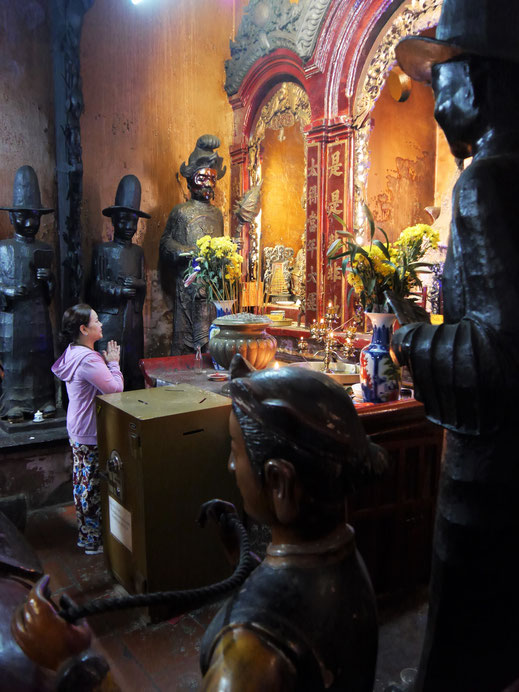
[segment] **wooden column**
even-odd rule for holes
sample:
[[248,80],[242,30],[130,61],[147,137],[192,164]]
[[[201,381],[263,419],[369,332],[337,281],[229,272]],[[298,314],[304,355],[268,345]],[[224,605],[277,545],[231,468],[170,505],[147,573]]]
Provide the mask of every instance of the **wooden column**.
[[57,224],[59,237],[61,306],[62,311],[81,300],[83,271],[80,217],[81,213],[83,168],[80,128],[80,117],[84,108],[80,72],[80,39],[84,15],[93,4],[94,0],[51,0],[52,45],[55,115],[57,202]]
[[[230,155],[231,167],[230,174],[231,178],[230,189],[231,205],[230,212],[230,236],[235,239],[239,220],[233,212],[234,205],[236,202],[249,187],[249,183],[247,166],[248,160],[248,151],[245,145],[239,146],[230,148]],[[241,237],[244,243],[243,248],[248,247],[248,237]]]
[[352,200],[349,192],[350,182],[350,151],[352,144],[352,128],[342,121],[325,123],[321,122],[306,133],[308,145],[307,184],[307,293],[306,324],[310,326],[313,320],[323,316],[330,302],[338,314],[340,322],[347,320],[346,286],[339,261],[328,265],[326,253],[330,243],[338,237],[337,231],[342,229],[341,224],[333,218],[332,213],[336,214],[350,223]]

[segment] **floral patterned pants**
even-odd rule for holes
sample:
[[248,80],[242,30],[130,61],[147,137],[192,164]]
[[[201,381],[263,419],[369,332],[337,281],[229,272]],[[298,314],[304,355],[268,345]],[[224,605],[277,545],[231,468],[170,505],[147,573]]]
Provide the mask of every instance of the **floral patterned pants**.
[[87,549],[96,549],[102,544],[101,529],[101,509],[99,481],[98,445],[89,445],[70,441],[73,457],[73,494],[78,524],[79,533],[78,546]]

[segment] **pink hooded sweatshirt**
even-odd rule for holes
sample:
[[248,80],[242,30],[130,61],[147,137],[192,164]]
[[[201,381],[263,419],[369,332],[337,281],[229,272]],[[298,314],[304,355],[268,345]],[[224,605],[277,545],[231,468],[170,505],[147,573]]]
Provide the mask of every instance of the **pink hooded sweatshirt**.
[[97,445],[97,440],[95,405],[95,397],[99,394],[105,394],[123,391],[124,385],[123,376],[117,362],[110,362],[106,364],[102,355],[84,346],[70,344],[51,369],[53,373],[60,379],[65,381],[69,400],[69,404],[67,412],[67,430],[71,441],[82,444]]

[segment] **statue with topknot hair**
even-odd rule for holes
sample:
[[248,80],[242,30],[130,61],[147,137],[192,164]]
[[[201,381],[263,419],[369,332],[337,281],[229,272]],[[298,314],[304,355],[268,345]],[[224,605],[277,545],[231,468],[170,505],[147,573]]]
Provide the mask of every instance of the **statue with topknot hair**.
[[222,178],[226,171],[222,158],[215,150],[221,145],[217,136],[205,134],[199,137],[187,163],[181,163],[180,172],[186,179],[191,195],[191,199],[174,207],[169,216],[160,243],[159,253],[162,285],[172,302],[173,322],[173,334],[171,346],[171,355],[183,355],[199,351],[206,350],[209,339],[209,328],[215,313],[213,305],[206,300],[205,289],[195,284],[184,287],[184,275],[191,253],[196,247],[196,241],[206,235],[214,237],[223,235],[223,217],[221,211],[210,202],[214,199],[214,191],[217,180]]

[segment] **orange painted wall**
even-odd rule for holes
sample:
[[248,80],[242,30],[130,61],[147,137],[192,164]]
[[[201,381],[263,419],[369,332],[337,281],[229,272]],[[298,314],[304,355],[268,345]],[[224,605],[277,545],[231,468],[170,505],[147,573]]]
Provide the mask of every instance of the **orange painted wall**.
[[[3,2],[0,29],[0,206],[8,206],[12,204],[14,174],[19,167],[27,164],[33,167],[38,176],[42,203],[45,207],[56,208],[54,106],[48,3],[43,0],[35,0],[31,3]],[[59,282],[59,247],[55,214],[48,214],[41,217],[38,239],[50,244],[54,250],[54,274]],[[12,237],[13,231],[7,211],[0,211],[0,240]],[[60,318],[59,287],[50,308],[50,314],[56,338]]]
[[[55,179],[55,151],[52,80],[52,68],[50,48],[50,31],[47,13],[47,2],[35,0],[30,4],[13,2],[3,3],[0,27],[0,82],[2,86],[0,96],[0,206],[11,205],[14,173],[21,165],[30,164],[35,170],[39,179],[42,201],[45,206],[55,207],[56,198]],[[39,239],[50,243],[56,248],[56,229],[53,215],[42,216]],[[12,231],[7,212],[0,212],[0,239],[11,237]]]
[[301,203],[304,189],[305,173],[304,140],[298,123],[283,131],[284,141],[279,140],[280,131],[267,129],[265,138],[262,144],[262,247],[272,246],[279,244],[294,248],[294,257],[302,244],[301,237],[305,227],[306,219],[305,210]]
[[[134,7],[129,0],[97,0],[85,19],[81,47],[82,72],[85,110],[81,123],[84,167],[84,203],[83,207],[84,251],[88,275],[92,244],[112,238],[111,221],[101,215],[101,209],[113,203],[117,185],[123,174],[134,173],[142,183],[141,208],[153,215],[149,221],[141,220],[134,241],[143,247],[150,275],[145,315],[146,356],[168,355],[168,306],[164,305],[157,279],[158,247],[168,214],[175,205],[183,201],[187,189],[184,178],[176,179],[181,163],[187,160],[199,136],[205,133],[216,134],[221,140],[220,152],[229,170],[229,149],[233,127],[232,112],[224,88],[225,75],[224,62],[230,55],[229,42],[239,24],[244,0],[146,0]],[[230,172],[218,182],[215,203],[222,211],[228,229]]]
[[405,227],[418,223],[430,223],[431,219],[424,207],[434,205],[435,191],[436,127],[434,117],[434,100],[431,88],[414,81],[409,99],[401,104],[392,98],[387,85],[383,90],[372,113],[374,124],[369,142],[370,158],[370,169],[368,177],[368,203],[376,221],[388,234],[390,240],[394,240]]

